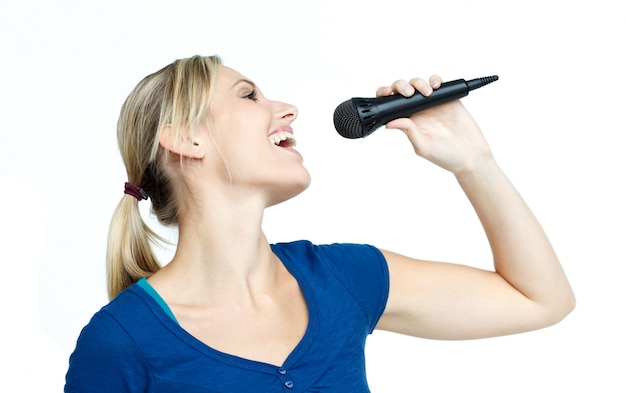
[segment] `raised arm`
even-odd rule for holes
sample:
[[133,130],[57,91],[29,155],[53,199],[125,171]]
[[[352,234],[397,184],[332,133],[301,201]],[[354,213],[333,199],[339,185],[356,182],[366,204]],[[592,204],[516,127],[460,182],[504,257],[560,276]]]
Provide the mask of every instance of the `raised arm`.
[[[387,306],[377,328],[416,336],[441,339],[466,339],[511,334],[545,327],[558,322],[574,308],[575,300],[572,290],[556,255],[545,233],[530,209],[497,164],[478,126],[460,102],[456,101],[420,113],[409,119],[400,119],[390,122],[386,127],[402,129],[407,135],[417,154],[453,173],[473,206],[483,226],[493,254],[494,271],[487,271],[457,264],[417,260],[383,250],[389,264],[391,289]],[[394,93],[410,95],[415,87],[423,94],[429,94],[442,83],[440,77],[431,77],[430,83],[420,79],[398,82],[378,90],[379,95]]]

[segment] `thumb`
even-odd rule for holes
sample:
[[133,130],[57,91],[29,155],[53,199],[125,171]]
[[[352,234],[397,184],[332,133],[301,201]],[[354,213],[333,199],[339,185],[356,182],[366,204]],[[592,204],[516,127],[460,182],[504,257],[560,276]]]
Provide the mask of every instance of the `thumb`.
[[410,119],[406,118],[401,118],[392,121],[386,124],[384,128],[391,129],[398,129],[404,132],[411,144],[413,148],[415,153],[420,156],[424,157],[424,153],[428,150],[428,137],[419,132],[417,125]]
[[414,131],[415,127],[415,123],[409,119],[407,118],[401,118],[390,121],[386,124],[384,128],[391,129],[397,129],[402,130],[405,134],[409,135],[410,132]]

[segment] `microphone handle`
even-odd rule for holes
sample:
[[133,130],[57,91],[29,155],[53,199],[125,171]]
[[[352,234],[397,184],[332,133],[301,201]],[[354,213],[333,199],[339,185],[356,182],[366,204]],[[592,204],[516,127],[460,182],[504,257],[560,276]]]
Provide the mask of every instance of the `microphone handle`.
[[401,95],[395,95],[377,98],[376,105],[378,111],[377,122],[382,125],[399,118],[408,117],[420,111],[458,99],[467,96],[470,90],[470,85],[463,79],[460,79],[442,83],[440,87],[432,92],[430,96],[424,96],[417,91],[412,97],[405,97]]

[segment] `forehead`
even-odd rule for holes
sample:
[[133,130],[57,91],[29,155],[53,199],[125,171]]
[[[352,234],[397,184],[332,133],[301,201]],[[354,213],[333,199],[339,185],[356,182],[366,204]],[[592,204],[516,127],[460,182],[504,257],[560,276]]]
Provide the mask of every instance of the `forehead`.
[[232,87],[236,84],[241,81],[248,80],[247,78],[235,70],[229,67],[222,65],[218,66],[217,78],[216,83],[218,88],[223,89],[227,89]]

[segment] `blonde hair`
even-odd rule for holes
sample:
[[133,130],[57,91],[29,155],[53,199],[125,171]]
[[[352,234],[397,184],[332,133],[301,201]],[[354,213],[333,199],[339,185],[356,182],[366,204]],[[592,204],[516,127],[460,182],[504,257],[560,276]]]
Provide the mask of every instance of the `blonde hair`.
[[[170,179],[166,167],[168,151],[159,145],[160,131],[169,125],[181,141],[184,132],[192,132],[196,126],[206,119],[218,67],[221,62],[218,56],[195,56],[184,59],[180,59],[143,79],[128,96],[122,107],[117,128],[118,144],[127,172],[128,182],[142,188],[151,200],[153,212],[161,224],[168,225],[177,225],[177,211]],[[130,195],[124,195],[115,210],[110,225],[107,250],[107,284],[109,299],[113,298],[123,290],[143,277],[148,277],[160,269],[160,265],[151,248],[151,244],[157,244],[162,240],[143,220],[139,211],[138,200]]]

